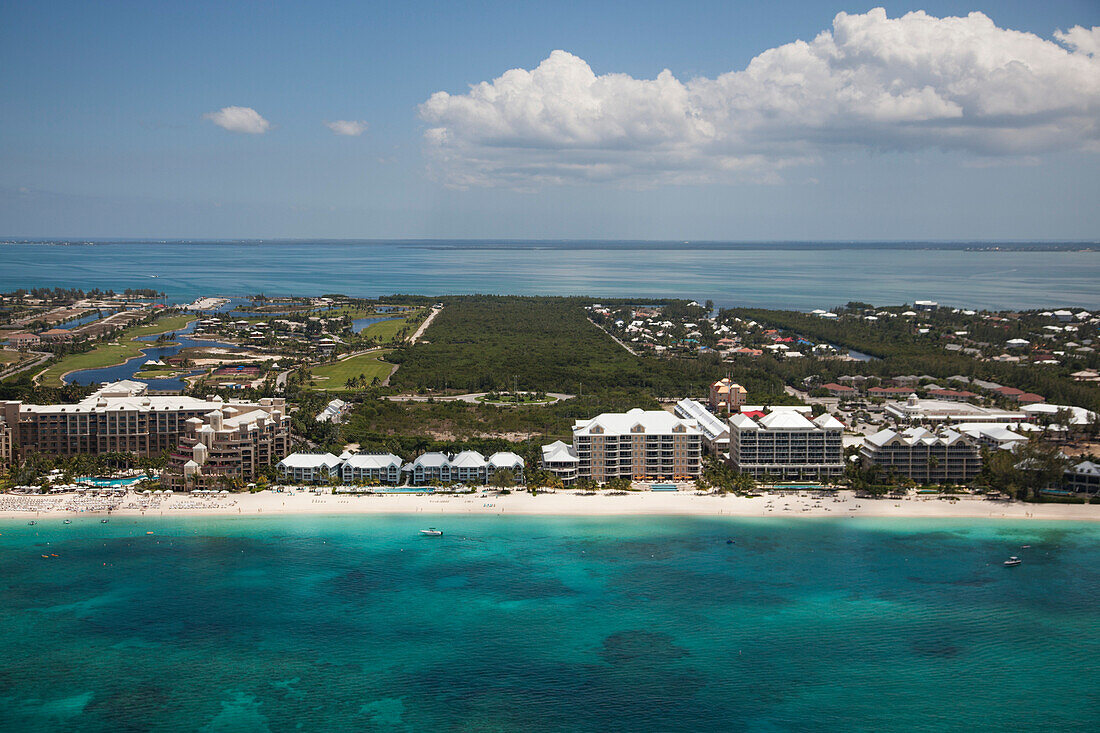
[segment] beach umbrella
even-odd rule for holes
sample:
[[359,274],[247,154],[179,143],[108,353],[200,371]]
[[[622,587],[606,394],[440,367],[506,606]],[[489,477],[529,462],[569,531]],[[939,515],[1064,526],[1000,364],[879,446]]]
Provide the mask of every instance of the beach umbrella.
[[163,491],[166,494],[173,494],[173,490],[169,489]]

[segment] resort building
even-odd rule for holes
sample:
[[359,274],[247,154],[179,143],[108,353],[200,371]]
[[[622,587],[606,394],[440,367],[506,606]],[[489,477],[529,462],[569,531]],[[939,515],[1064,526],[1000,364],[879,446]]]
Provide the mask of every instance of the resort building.
[[12,441],[13,432],[10,426],[0,417],[0,466],[6,465],[12,462],[14,455]]
[[602,483],[612,479],[623,478],[630,480],[683,480],[696,477],[700,474],[703,435],[695,420],[683,419],[663,410],[647,411],[637,408],[624,413],[605,413],[588,420],[577,421],[573,428],[573,446],[552,445],[543,447],[544,466],[548,455],[554,459],[551,463],[569,465],[568,455],[576,455],[576,479],[589,479]]
[[1011,426],[1001,423],[964,423],[952,426],[952,429],[967,436],[976,443],[991,449],[1000,450],[1014,450],[1021,445],[1026,444],[1030,438],[1021,431],[1029,430],[1040,431],[1040,427],[1027,423]]
[[579,474],[579,458],[573,447],[561,441],[556,441],[548,445],[542,446],[542,458],[541,465],[543,469],[552,473],[560,479],[564,485],[569,486],[575,483]]
[[1063,484],[1067,490],[1092,495],[1100,494],[1100,465],[1090,461],[1083,461],[1067,469],[1064,474]]
[[703,446],[707,452],[715,455],[723,456],[729,451],[729,429],[728,424],[714,415],[702,404],[694,400],[682,399],[675,405],[674,414],[683,419],[695,421],[703,435]]
[[747,391],[740,385],[733,382],[728,378],[724,378],[711,384],[709,394],[709,404],[712,410],[719,414],[729,414],[733,412],[737,412],[747,399]]
[[258,407],[248,404],[225,404],[198,417],[192,417],[185,420],[184,430],[161,475],[161,483],[167,488],[178,490],[208,489],[230,485],[239,486],[256,479],[262,469],[275,463],[288,449],[290,441],[290,418],[283,414],[283,401],[264,399]]
[[342,479],[345,484],[359,483],[397,485],[400,481],[402,462],[398,456],[386,452],[386,454],[354,454],[346,457],[343,461],[341,468]]
[[736,415],[729,420],[730,432],[729,462],[740,472],[750,474],[757,478],[770,475],[795,479],[820,478],[842,475],[844,466],[842,440],[843,424],[830,415],[824,414],[812,420],[794,410],[775,410],[755,420],[747,414]]
[[484,485],[490,483],[499,471],[509,471],[515,484],[525,483],[525,463],[521,457],[511,452],[496,452],[487,459],[477,451],[465,451],[453,456],[437,452],[425,453],[405,466],[397,455],[389,454],[345,454],[339,457],[329,454],[294,453],[277,464],[284,480],[294,483],[307,484],[329,483],[334,477],[346,484],[358,483],[396,485],[406,483],[416,486],[459,483],[470,485]]
[[14,401],[0,402],[0,417],[11,427],[13,450],[22,456],[31,451],[67,456],[78,454],[99,454],[113,452],[133,453],[144,456],[161,454],[176,448],[185,432],[187,421],[193,418],[203,419],[209,412],[225,410],[225,416],[234,418],[254,413],[283,424],[285,405],[283,398],[264,398],[260,402],[228,401],[217,395],[202,399],[193,397],[146,395],[146,384],[133,381],[123,381],[106,385],[77,404],[34,405]]
[[980,471],[982,464],[981,455],[977,443],[965,435],[954,430],[944,430],[938,435],[920,427],[913,427],[903,431],[884,430],[866,438],[861,449],[863,459],[882,468],[885,474],[896,473],[922,483],[949,484],[963,483],[972,480]]
[[341,459],[330,453],[317,454],[307,453],[294,453],[280,460],[276,466],[283,481],[300,484],[312,484],[327,483],[334,478],[341,478]]
[[836,383],[828,383],[821,386],[828,391],[830,395],[834,397],[850,399],[858,396],[860,392],[856,388]]
[[439,452],[429,452],[417,457],[414,461],[403,468],[402,472],[408,475],[410,482],[415,485],[427,485],[434,482],[442,484],[451,483],[452,479],[450,459],[447,455]]
[[36,334],[20,332],[21,333],[12,333],[8,335],[7,340],[9,345],[14,348],[20,350],[24,350],[37,345],[40,343],[40,339]]
[[937,423],[982,422],[1009,423],[1024,422],[1029,419],[1027,413],[1019,411],[1009,411],[975,405],[969,403],[944,400],[920,399],[911,394],[905,402],[890,402],[885,405],[885,414],[895,420],[905,423]]

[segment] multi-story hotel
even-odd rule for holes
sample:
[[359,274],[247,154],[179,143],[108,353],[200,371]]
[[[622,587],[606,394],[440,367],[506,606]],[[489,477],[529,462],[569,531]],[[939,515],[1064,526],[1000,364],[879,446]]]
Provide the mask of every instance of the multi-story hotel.
[[[562,471],[577,479],[586,478],[602,483],[617,478],[632,480],[673,480],[693,478],[700,474],[703,436],[695,421],[679,418],[664,410],[646,411],[637,408],[624,413],[605,413],[589,420],[575,422],[573,430],[573,450],[578,458],[575,466],[563,466]],[[551,456],[561,457],[562,450],[549,450]],[[549,463],[543,462],[546,469],[558,473]],[[548,449],[556,446],[545,446],[544,456]]]
[[844,466],[842,440],[843,424],[827,413],[811,420],[794,410],[778,409],[756,420],[741,413],[730,418],[730,445],[729,460],[738,471],[758,477],[773,475],[785,478],[819,478],[842,475]]
[[276,463],[290,448],[290,418],[283,413],[284,405],[282,398],[261,400],[260,404],[250,403],[223,404],[199,417],[192,417],[185,421],[184,431],[161,476],[161,482],[166,488],[189,490],[250,481],[257,477],[260,469]]
[[0,403],[0,419],[11,428],[12,459],[32,451],[64,456],[118,452],[152,455],[175,450],[186,430],[187,421],[194,418],[202,419],[211,411],[226,410],[226,417],[236,417],[255,412],[264,412],[270,421],[276,413],[281,424],[284,407],[283,399],[263,399],[260,403],[226,402],[219,396],[202,399],[192,397],[147,395],[145,383],[133,381],[111,383],[76,404],[39,405],[8,401]]
[[861,449],[863,459],[881,467],[885,474],[893,472],[923,483],[950,484],[963,483],[972,479],[979,473],[982,465],[981,453],[976,441],[964,434],[953,430],[944,430],[938,435],[918,426],[899,432],[887,429],[866,438]]

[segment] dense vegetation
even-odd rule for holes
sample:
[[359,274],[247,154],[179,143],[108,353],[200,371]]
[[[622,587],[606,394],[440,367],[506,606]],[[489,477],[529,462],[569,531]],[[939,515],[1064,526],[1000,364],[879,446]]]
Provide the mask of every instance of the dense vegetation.
[[[588,320],[583,309],[592,300],[577,298],[472,296],[445,298],[446,305],[425,335],[430,343],[398,348],[387,359],[401,366],[390,381],[394,387],[415,390],[491,391],[512,388],[581,394],[633,389],[655,396],[702,395],[711,381],[726,375],[728,369],[715,354],[690,360],[631,355]],[[735,375],[755,399],[782,398],[782,381],[759,368]]]

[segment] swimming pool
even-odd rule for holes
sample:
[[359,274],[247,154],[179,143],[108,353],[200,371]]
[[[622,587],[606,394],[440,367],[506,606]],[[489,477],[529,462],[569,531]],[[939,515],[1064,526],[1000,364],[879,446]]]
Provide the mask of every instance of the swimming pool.
[[114,488],[125,487],[127,488],[133,486],[146,478],[145,476],[139,476],[127,478],[115,478],[81,477],[76,479],[76,483],[88,484],[98,487],[109,487]]

